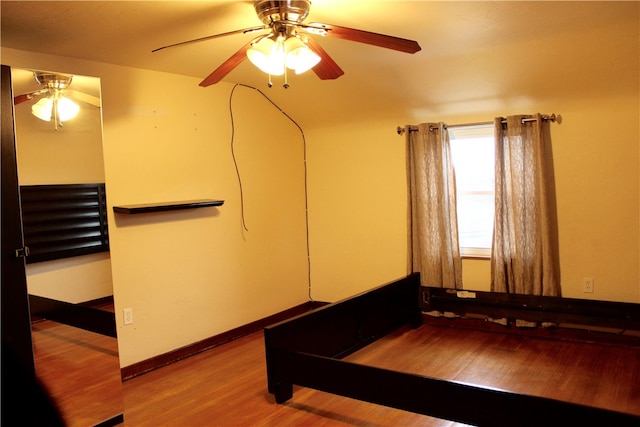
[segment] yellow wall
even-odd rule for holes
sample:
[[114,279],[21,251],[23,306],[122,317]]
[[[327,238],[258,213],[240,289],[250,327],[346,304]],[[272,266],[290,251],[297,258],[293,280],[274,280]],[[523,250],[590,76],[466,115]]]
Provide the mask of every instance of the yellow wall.
[[[582,99],[561,99],[538,103],[531,99],[521,105],[479,114],[441,116],[425,118],[421,121],[443,121],[453,124],[492,120],[495,116],[541,112],[561,114],[562,124],[551,124],[551,130],[557,197],[562,293],[565,297],[634,302],[640,302],[639,249],[639,167],[640,115],[638,81],[627,78],[628,95],[586,97]],[[314,293],[318,299],[337,300],[397,278],[406,273],[406,187],[404,167],[404,138],[395,133],[396,126],[406,124],[406,117],[393,120],[354,124],[339,124],[314,128],[308,132],[313,142],[310,149],[311,226]],[[489,261],[465,260],[463,264],[463,282],[466,289],[490,290]],[[586,295],[582,289],[583,277],[595,278],[595,293]]]
[[372,123],[355,123],[328,125],[307,129],[310,141],[309,154],[310,230],[313,294],[317,300],[336,301],[401,277],[407,273],[406,186],[404,140],[396,134],[395,123],[377,121]]
[[103,78],[107,191],[112,204],[124,204],[209,198],[225,200],[224,207],[137,216],[118,215],[111,218],[114,291],[118,308],[133,307],[134,325],[120,328],[118,339],[123,352],[121,364],[126,365],[209,337],[307,301],[303,177],[301,140],[296,128],[253,91],[238,88],[234,102],[236,160],[242,181],[247,232],[242,229],[240,189],[231,155],[231,131],[228,107],[231,85],[223,85],[208,89],[199,88],[197,79],[139,70],[117,69]]
[[28,290],[30,294],[51,298],[62,301],[77,303],[90,301],[113,295],[112,280],[112,270],[109,253],[99,253],[36,263],[27,265],[26,269]]
[[[298,129],[257,92],[246,88],[237,88],[233,100],[236,157],[244,191],[244,207],[247,231],[242,229],[240,189],[231,153],[231,132],[229,101],[232,85],[223,84],[207,89],[199,88],[199,79],[26,52],[2,48],[2,63],[16,67],[52,70],[100,77],[102,81],[105,167],[109,214],[112,270],[121,366],[126,366],[215,335],[305,302],[308,298],[302,139]],[[113,215],[112,205],[198,199],[203,198],[224,199],[222,207],[134,216]],[[122,308],[133,308],[134,325],[122,325]]]

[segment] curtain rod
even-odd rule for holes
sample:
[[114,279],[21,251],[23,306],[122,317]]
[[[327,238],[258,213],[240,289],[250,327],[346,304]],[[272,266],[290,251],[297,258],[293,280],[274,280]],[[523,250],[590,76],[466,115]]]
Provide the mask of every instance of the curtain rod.
[[[495,123],[492,121],[483,122],[469,123],[449,125],[445,125],[445,128],[450,128],[472,126],[489,125]],[[549,115],[542,115],[542,120],[561,123],[561,116],[556,116],[554,112],[553,114]],[[405,133],[405,127],[398,126],[397,131],[398,135],[401,135]],[[536,121],[536,118],[523,118],[521,123]],[[418,131],[418,127],[413,125],[408,126],[410,132]],[[502,123],[508,123],[503,118]]]

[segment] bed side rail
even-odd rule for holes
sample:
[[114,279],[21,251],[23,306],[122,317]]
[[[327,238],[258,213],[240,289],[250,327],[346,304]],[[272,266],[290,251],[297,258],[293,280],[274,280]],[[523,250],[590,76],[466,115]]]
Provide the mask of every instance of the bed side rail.
[[52,299],[29,294],[29,302],[31,314],[37,316],[60,323],[68,325],[111,337],[117,338],[115,313],[108,311]]

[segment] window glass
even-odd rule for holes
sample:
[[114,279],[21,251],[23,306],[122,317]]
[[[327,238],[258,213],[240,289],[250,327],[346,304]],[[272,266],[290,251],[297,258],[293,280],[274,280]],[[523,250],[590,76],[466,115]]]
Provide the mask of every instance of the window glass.
[[493,125],[461,126],[450,127],[449,131],[452,155],[455,170],[457,191],[457,206],[459,237],[461,252],[462,256],[490,256],[491,251],[494,216],[494,209],[495,163]]

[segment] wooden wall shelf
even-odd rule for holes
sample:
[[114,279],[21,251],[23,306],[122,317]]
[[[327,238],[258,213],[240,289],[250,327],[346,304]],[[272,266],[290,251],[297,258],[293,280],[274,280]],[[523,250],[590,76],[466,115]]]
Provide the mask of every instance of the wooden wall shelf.
[[216,200],[207,199],[203,200],[197,200],[174,202],[165,202],[141,204],[113,206],[113,211],[116,213],[129,214],[136,214],[168,211],[219,206],[223,205],[224,201],[222,200]]

